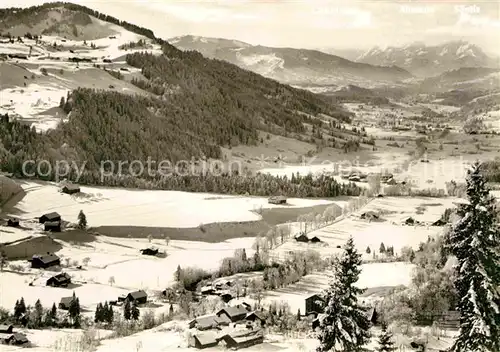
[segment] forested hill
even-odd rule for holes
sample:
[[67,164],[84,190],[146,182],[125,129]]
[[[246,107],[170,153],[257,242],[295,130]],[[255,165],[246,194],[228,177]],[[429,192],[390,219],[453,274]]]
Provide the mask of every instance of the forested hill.
[[0,155],[2,159],[1,167],[4,171],[19,172],[23,161],[31,159],[55,161],[61,159],[87,163],[87,171],[98,173],[101,162],[108,160],[115,162],[137,160],[145,162],[147,158],[172,161],[222,157],[221,148],[242,144],[259,144],[258,131],[265,131],[294,138],[313,137],[307,124],[315,126],[316,138],[322,139],[321,129],[333,131],[338,124],[325,124],[323,114],[333,116],[339,121],[348,121],[351,115],[335,104],[335,98],[318,95],[282,84],[223,61],[208,59],[197,52],[184,52],[155,37],[151,31],[119,20],[78,5],[63,3],[54,3],[38,7],[12,11],[2,10],[1,14],[6,16],[13,27],[28,16],[43,21],[42,12],[62,8],[66,11],[77,12],[119,25],[131,31],[149,38],[162,45],[164,55],[137,53],[126,55],[127,64],[141,69],[143,75],[133,79],[132,83],[149,92],[149,96],[131,96],[112,91],[100,91],[79,88],[68,95],[60,105],[68,114],[68,121],[59,125],[56,129],[43,134],[37,134],[16,124],[4,121],[0,129]]

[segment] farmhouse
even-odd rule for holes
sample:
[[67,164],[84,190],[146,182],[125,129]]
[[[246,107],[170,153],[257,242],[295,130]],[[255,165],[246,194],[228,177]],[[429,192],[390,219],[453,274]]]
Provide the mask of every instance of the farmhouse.
[[59,221],[46,221],[44,224],[44,229],[45,231],[56,232],[61,232],[61,222]]
[[202,349],[216,346],[218,344],[218,340],[216,338],[216,334],[212,332],[204,332],[193,335],[191,342],[190,340],[190,346],[194,347],[198,349]]
[[66,273],[60,273],[60,274],[53,276],[47,280],[46,284],[47,286],[58,287],[67,287],[71,282],[71,277]]
[[73,299],[73,297],[71,296],[69,297],[65,297],[61,298],[59,305],[58,304],[59,309],[65,310],[69,310],[70,305]]
[[80,187],[77,185],[72,183],[68,183],[64,185],[61,190],[64,193],[72,195],[71,194],[79,193],[80,191]]
[[60,264],[60,258],[54,254],[47,253],[46,255],[34,255],[31,260],[31,267],[34,268],[45,268],[43,269],[53,266],[59,266]]
[[5,334],[9,334],[13,333],[13,325],[0,325],[0,333]]
[[302,232],[301,233],[295,236],[295,240],[298,242],[300,242],[307,243],[309,240],[306,234]]
[[237,349],[249,347],[254,345],[263,343],[264,337],[262,330],[258,329],[260,330],[255,330],[248,333],[243,334],[239,334],[233,333],[224,335],[218,339],[224,341],[227,348],[232,349]]
[[18,345],[23,345],[29,343],[29,341],[25,335],[20,333],[10,333],[8,334],[0,333],[0,340],[3,344]]
[[42,224],[48,221],[52,222],[61,221],[61,215],[56,212],[53,212],[42,215],[39,219],[39,223],[43,223]]
[[147,296],[146,292],[142,290],[137,290],[139,291],[136,291],[128,293],[125,299],[130,301],[131,302],[135,302],[138,304],[143,304],[147,302]]
[[156,256],[158,253],[158,249],[156,248],[154,248],[150,247],[152,248],[141,249],[140,251],[142,255],[147,255]]
[[286,204],[287,202],[287,201],[286,197],[282,196],[273,196],[269,198],[268,201],[269,204]]
[[230,319],[231,322],[235,322],[243,320],[246,316],[248,312],[245,306],[241,305],[235,305],[237,306],[223,308],[216,313],[217,318],[218,317],[225,316]]
[[314,294],[305,298],[305,313],[303,314],[307,315],[311,313],[322,313],[323,311],[323,307],[324,301],[322,297],[321,298],[318,294]]

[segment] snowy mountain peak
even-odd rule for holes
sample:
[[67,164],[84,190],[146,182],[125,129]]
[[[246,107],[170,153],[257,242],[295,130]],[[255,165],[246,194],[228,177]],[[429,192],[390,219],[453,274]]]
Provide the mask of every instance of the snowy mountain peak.
[[433,46],[428,46],[421,42],[410,43],[401,47],[390,47],[384,50],[378,47],[374,47],[358,57],[357,61],[374,65],[380,65],[387,66],[394,65],[402,67],[419,76],[432,76],[446,71],[463,67],[492,67],[496,66],[494,60],[488,57],[479,46],[475,45],[463,40],[456,40]]

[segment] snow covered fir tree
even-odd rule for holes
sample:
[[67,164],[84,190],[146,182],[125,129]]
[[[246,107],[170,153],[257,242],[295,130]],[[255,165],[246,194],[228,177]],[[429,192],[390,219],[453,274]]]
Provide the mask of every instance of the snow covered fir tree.
[[354,245],[353,239],[349,238],[344,248],[343,256],[336,260],[333,267],[334,275],[330,286],[324,294],[326,305],[323,314],[319,316],[319,329],[318,338],[320,343],[316,350],[317,352],[336,351],[361,351],[364,345],[369,342],[370,334],[369,332],[370,324],[366,315],[365,309],[358,304],[357,297],[365,291],[355,286],[361,272],[361,256],[357,251]]
[[460,334],[451,348],[451,352],[500,352],[500,256],[499,252],[500,238],[498,215],[494,197],[490,193],[486,185],[486,181],[481,172],[481,165],[476,162],[468,172],[466,181],[468,203],[460,206],[457,212],[459,219],[454,225],[448,236],[446,246],[450,254],[456,257],[458,263],[456,267],[457,275],[454,283],[459,297],[457,310],[461,313]]

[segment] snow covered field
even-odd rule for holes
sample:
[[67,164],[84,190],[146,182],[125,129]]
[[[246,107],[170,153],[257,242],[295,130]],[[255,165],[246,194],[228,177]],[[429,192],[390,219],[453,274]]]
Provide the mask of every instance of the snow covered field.
[[[317,236],[323,243],[308,243],[298,242],[293,238],[272,250],[272,256],[277,260],[284,260],[290,251],[304,251],[310,249],[318,252],[323,256],[329,256],[342,252],[341,248],[351,235],[357,248],[368,261],[372,256],[365,253],[366,248],[370,247],[372,253],[378,250],[382,241],[387,246],[393,246],[396,253],[400,252],[401,248],[408,246],[416,249],[421,242],[426,242],[429,236],[434,237],[443,231],[442,227],[427,226],[428,224],[438,220],[447,208],[455,207],[453,202],[458,200],[453,198],[419,198],[397,197],[387,197],[383,198],[376,198],[361,210],[331,225],[309,232],[308,237]],[[360,214],[371,211],[381,214],[382,222],[360,219]],[[423,223],[423,226],[407,226],[402,223],[409,217]]]
[[[298,309],[305,312],[305,298],[313,294],[320,293],[330,285],[331,276],[331,272],[319,272],[308,275],[304,277],[298,282],[284,288],[265,292],[262,303],[266,306],[274,302],[278,304],[285,303],[289,306],[292,313],[296,313]],[[400,285],[409,286],[411,282],[412,272],[416,265],[400,262],[402,263],[375,263],[365,264],[361,266],[362,271],[357,286],[363,288],[395,287]]]
[[325,204],[334,204],[331,200],[287,199],[288,205],[278,205],[268,204],[267,198],[259,197],[229,196],[222,196],[210,194],[169,191],[129,190],[114,188],[81,187],[82,194],[70,196],[59,192],[57,185],[52,183],[38,183],[30,182],[23,185],[27,193],[25,197],[16,205],[12,213],[16,213],[24,219],[29,219],[38,217],[48,212],[56,211],[67,221],[76,222],[79,211],[83,210],[87,217],[89,226],[126,226],[170,227],[187,228],[215,222],[256,221],[262,218],[255,212],[261,208],[294,207],[299,208]]
[[[3,68],[1,75],[5,74],[6,80],[14,78],[16,82],[8,88],[0,90],[0,113],[7,113],[27,121],[39,131],[44,131],[55,128],[62,118],[43,113],[51,108],[58,107],[61,98],[66,96],[68,91],[80,87],[107,89],[111,82],[116,90],[125,92],[129,90],[136,93],[140,91],[129,83],[115,79],[105,73],[93,67],[94,63],[81,63],[69,62],[69,58],[92,58],[104,67],[110,64],[101,62],[103,59],[114,60],[136,51],[144,51],[159,55],[162,49],[156,44],[149,44],[148,48],[140,48],[124,50],[118,48],[122,45],[142,39],[150,43],[149,39],[126,30],[118,26],[95,19],[102,26],[108,27],[115,35],[91,41],[85,44],[84,41],[73,41],[54,36],[43,36],[42,44],[35,44],[34,40],[24,39],[24,43],[0,43],[0,54],[19,54],[28,55],[30,46],[33,48],[31,56],[24,60],[16,60],[16,72],[2,72],[9,69]],[[40,73],[41,68],[56,70],[61,73],[57,74],[49,72],[45,75]],[[60,47],[60,51],[53,51],[52,46],[53,42]],[[93,78],[95,74],[99,75],[102,82]],[[0,65],[11,65],[14,61],[9,61]],[[131,68],[128,72],[137,72],[137,69]],[[19,75],[19,71],[25,69],[25,73]],[[90,48],[90,43],[95,45],[94,49]],[[23,82],[23,75],[29,78]]]
[[[60,298],[71,295],[73,290],[80,299],[82,306],[92,311],[99,302],[116,299],[118,295],[138,289],[143,289],[148,292],[161,291],[173,283],[175,270],[179,264],[182,268],[195,267],[211,270],[218,268],[222,259],[233,255],[236,249],[244,247],[249,256],[253,255],[253,238],[234,239],[219,243],[211,244],[202,242],[184,241],[170,241],[167,247],[166,241],[154,240],[151,243],[147,240],[110,238],[100,235],[95,242],[78,245],[61,242],[64,247],[56,253],[61,259],[63,270],[71,276],[74,283],[85,283],[75,288],[57,288],[45,287],[46,280],[55,272],[31,269],[27,261],[13,261],[8,264],[22,265],[25,269],[21,274],[6,271],[0,277],[0,287],[16,287],[16,289],[2,291],[0,298],[0,307],[12,308],[16,300],[23,296],[27,304],[33,304],[39,298],[44,306],[59,302]],[[163,258],[141,255],[139,250],[153,245],[162,252],[166,252],[167,256]],[[82,265],[84,269],[76,269],[76,265]],[[34,286],[29,286],[29,282],[34,282]],[[115,281],[110,284],[111,276]],[[68,268],[66,258],[70,261]]]

